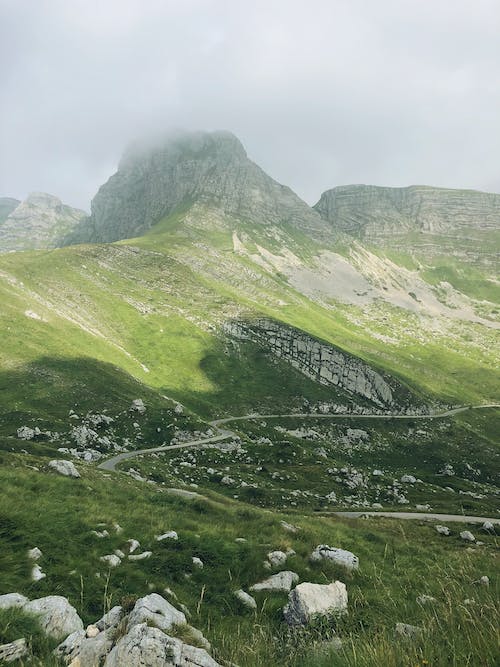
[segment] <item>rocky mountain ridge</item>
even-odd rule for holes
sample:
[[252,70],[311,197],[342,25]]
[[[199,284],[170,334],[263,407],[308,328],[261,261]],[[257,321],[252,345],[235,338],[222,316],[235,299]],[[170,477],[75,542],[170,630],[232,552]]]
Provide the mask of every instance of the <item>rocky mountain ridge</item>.
[[61,246],[65,236],[86,216],[85,212],[66,205],[58,198],[47,193],[33,192],[22,202],[8,198],[1,199],[2,208],[8,212],[5,218],[0,221],[0,252],[55,248]]
[[348,185],[336,187],[324,192],[314,208],[324,218],[332,223],[337,229],[355,237],[372,241],[380,240],[390,236],[412,232],[420,232],[445,235],[460,230],[471,228],[486,230],[500,229],[500,195],[472,190],[449,189],[418,185],[400,188],[383,187],[370,185]]

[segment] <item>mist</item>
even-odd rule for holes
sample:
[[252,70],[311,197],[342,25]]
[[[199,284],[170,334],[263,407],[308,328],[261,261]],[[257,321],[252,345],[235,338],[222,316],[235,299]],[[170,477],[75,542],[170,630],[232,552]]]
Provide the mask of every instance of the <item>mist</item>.
[[421,184],[499,191],[500,109],[500,4],[494,0],[421,2],[405,0],[312,0],[306,3],[288,0],[246,2],[217,0],[127,0],[100,2],[92,0],[2,0],[0,4],[0,195],[24,198],[31,190],[48,191],[72,205],[89,210],[91,197],[115,170],[126,146],[146,135],[167,133],[173,129],[230,130],[241,139],[250,157],[277,180],[290,186],[309,203],[317,202],[322,191],[339,184],[358,183],[398,186]]

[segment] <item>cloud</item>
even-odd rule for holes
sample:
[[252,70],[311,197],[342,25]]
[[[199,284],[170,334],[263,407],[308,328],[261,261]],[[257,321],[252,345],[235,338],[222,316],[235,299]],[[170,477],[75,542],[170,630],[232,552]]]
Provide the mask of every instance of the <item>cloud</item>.
[[126,145],[146,132],[181,127],[196,129],[230,129],[242,139],[250,156],[279,181],[286,183],[312,204],[326,187],[355,182],[395,185],[417,183],[499,190],[500,100],[498,73],[500,62],[500,6],[496,0],[437,0],[431,3],[412,0],[274,0],[247,2],[240,0],[134,0],[3,0],[0,9],[0,194],[23,197],[31,190],[47,190],[84,209],[99,186],[113,172]]

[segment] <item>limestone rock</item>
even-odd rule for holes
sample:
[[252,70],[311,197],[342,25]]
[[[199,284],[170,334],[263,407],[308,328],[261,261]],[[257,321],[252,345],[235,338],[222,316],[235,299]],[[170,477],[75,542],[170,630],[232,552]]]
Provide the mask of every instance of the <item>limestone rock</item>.
[[418,637],[422,634],[422,630],[420,627],[409,624],[401,623],[397,623],[395,627],[396,633],[401,636],[406,638],[413,639]]
[[26,612],[39,616],[39,621],[42,628],[47,635],[56,638],[66,637],[70,634],[77,631],[83,630],[83,623],[73,606],[69,603],[67,599],[61,596],[48,596],[31,601],[25,604],[23,608]]
[[22,638],[6,644],[0,646],[0,662],[5,663],[10,663],[22,659],[28,655],[28,648],[27,643],[25,638]]
[[186,618],[184,614],[177,609],[161,596],[155,593],[151,594],[139,599],[136,603],[132,611],[129,616],[127,626],[127,632],[135,625],[143,623],[149,623],[167,632],[173,625],[186,623]]
[[31,580],[35,582],[39,581],[45,578],[47,574],[43,572],[41,566],[39,565],[35,565],[32,567],[31,574]]
[[159,541],[162,541],[167,539],[178,540],[178,535],[176,531],[172,530],[171,531],[167,531],[166,533],[156,536],[155,540]]
[[64,476],[68,476],[74,478],[80,478],[80,474],[73,463],[67,460],[51,460],[48,464],[49,467],[53,469],[58,473]]
[[254,598],[247,593],[242,589],[240,589],[234,592],[234,596],[246,607],[252,609],[257,609],[257,604]]
[[300,584],[289,593],[289,601],[283,611],[286,622],[290,625],[303,625],[308,623],[314,618],[318,616],[324,616],[344,614],[347,610],[348,598],[345,584],[339,581],[336,581],[329,584],[324,584],[304,583]]
[[128,556],[128,560],[134,561],[138,561],[147,559],[152,555],[152,551],[145,551],[139,554],[129,554]]
[[67,665],[78,665],[81,667],[99,667],[113,646],[113,640],[110,632],[99,632],[95,626],[91,626],[98,631],[89,637],[84,630],[75,632],[70,635],[56,648],[54,652],[59,658],[63,658]]
[[28,550],[28,558],[35,561],[41,558],[43,554],[42,554],[41,550],[37,547],[31,548],[33,549]]
[[494,533],[495,531],[495,527],[493,523],[489,521],[485,521],[482,525],[482,530],[486,532]]
[[28,598],[21,594],[17,593],[10,593],[8,594],[0,595],[0,609],[22,608],[29,602]]
[[286,531],[294,534],[298,532],[299,528],[281,519],[280,524],[285,531],[286,529]]
[[101,557],[100,556],[100,561],[101,561],[107,564],[111,567],[113,568],[118,567],[121,563],[121,559],[115,554],[109,554]]
[[417,480],[416,479],[413,475],[407,474],[405,474],[401,476],[401,482],[404,483],[415,484]]
[[316,562],[323,560],[329,560],[350,570],[358,569],[359,565],[359,558],[351,552],[343,549],[331,547],[327,545],[318,545],[311,554],[311,561]]
[[287,559],[287,555],[285,552],[278,550],[267,553],[267,561],[271,567],[279,567],[285,563]]
[[121,606],[114,606],[100,619],[94,625],[101,631],[105,630],[109,628],[116,628],[120,622],[123,617],[123,610]]
[[446,526],[440,525],[436,525],[435,528],[438,533],[445,536],[449,536],[450,534],[450,529]]
[[192,562],[194,566],[200,569],[203,569],[204,565],[202,560],[198,557],[194,556],[192,558]]
[[258,591],[275,592],[289,592],[294,584],[298,582],[299,578],[297,574],[291,571],[283,571],[269,577],[269,578],[250,587],[250,591],[260,592]]
[[466,530],[461,532],[460,533],[460,538],[465,541],[470,542],[474,542],[477,540],[474,536],[470,531]]
[[146,411],[146,407],[142,399],[134,399],[130,407],[130,411],[139,413],[140,414],[144,414]]

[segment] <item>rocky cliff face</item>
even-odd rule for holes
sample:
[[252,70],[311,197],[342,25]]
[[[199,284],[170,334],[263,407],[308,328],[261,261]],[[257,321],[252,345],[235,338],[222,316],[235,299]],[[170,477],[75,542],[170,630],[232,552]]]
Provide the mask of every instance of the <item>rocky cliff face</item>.
[[457,230],[469,228],[494,229],[500,228],[500,195],[470,190],[445,189],[423,186],[412,186],[404,188],[395,188],[361,185],[351,185],[334,188],[325,192],[314,207],[316,211],[338,229],[359,238],[374,240],[411,231],[417,231],[438,234],[448,234]]
[[6,197],[2,197],[0,200],[0,226],[10,214],[21,202],[17,199]]
[[282,359],[311,379],[325,386],[334,386],[373,402],[378,406],[388,407],[394,404],[393,392],[388,380],[359,359],[351,356],[330,345],[319,341],[301,331],[267,319],[253,321],[233,321],[225,324],[224,333],[238,340],[248,340],[258,344],[275,356]]
[[63,204],[57,197],[44,193],[31,193],[26,200],[15,206],[0,224],[0,252],[16,251],[32,249],[53,248],[61,245],[64,237],[86,216],[85,212],[79,210]]
[[81,225],[73,241],[109,242],[141,235],[164,217],[178,209],[197,203],[212,205],[225,214],[259,225],[291,225],[316,235],[328,232],[329,227],[322,218],[288,188],[276,182],[249,160],[241,143],[235,136],[227,132],[199,133],[177,134],[154,148],[130,149],[121,160],[118,171],[100,189],[92,202],[90,219]]

